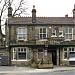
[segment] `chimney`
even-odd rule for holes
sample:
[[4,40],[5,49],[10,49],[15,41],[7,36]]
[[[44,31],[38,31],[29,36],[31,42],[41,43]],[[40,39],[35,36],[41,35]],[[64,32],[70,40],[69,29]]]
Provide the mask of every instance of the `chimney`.
[[73,15],[74,19],[75,17],[75,5],[74,3]]
[[32,23],[36,23],[36,12],[35,5],[33,5],[32,14]]
[[1,15],[0,17],[0,27],[1,25]]
[[8,17],[12,17],[12,9],[11,5],[10,0],[9,0],[8,9]]

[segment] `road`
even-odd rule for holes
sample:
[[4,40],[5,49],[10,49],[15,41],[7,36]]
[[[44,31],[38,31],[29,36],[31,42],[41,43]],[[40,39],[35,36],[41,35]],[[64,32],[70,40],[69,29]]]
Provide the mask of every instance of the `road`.
[[75,75],[75,71],[61,71],[57,72],[53,72],[43,73],[11,73],[13,74],[7,73],[3,73],[1,74],[0,72],[0,75]]

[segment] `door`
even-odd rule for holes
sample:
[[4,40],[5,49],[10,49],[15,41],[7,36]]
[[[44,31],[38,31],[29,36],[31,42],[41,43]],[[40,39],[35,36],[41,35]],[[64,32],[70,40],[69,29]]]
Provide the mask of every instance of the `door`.
[[52,50],[52,61],[53,65],[57,65],[57,57],[56,50]]

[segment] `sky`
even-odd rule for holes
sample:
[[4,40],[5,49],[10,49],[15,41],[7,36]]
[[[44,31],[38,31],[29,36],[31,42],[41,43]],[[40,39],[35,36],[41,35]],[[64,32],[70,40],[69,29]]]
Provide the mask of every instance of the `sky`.
[[72,17],[72,11],[74,7],[75,1],[75,0],[26,0],[28,5],[28,10],[27,11],[30,17],[31,15],[31,11],[33,7],[34,4],[37,12],[36,15],[37,16],[38,16],[42,17],[40,16],[45,17],[64,17],[67,13],[69,17]]
[[[72,13],[73,15],[72,11],[74,7],[75,1],[75,0],[25,0],[26,2],[26,7],[28,8],[27,11],[27,15],[23,15],[26,17],[27,16],[32,16],[31,10],[32,11],[33,6],[34,4],[37,12],[36,13],[37,18],[38,17],[65,17],[65,16],[67,13],[69,17],[72,17],[73,16]],[[2,28],[3,33],[5,33],[5,28],[3,25]],[[19,3],[18,2],[19,0],[14,0],[15,3]],[[4,14],[5,17],[7,14]],[[7,13],[7,12],[6,11],[6,13]],[[17,4],[16,4],[16,5],[17,5]]]

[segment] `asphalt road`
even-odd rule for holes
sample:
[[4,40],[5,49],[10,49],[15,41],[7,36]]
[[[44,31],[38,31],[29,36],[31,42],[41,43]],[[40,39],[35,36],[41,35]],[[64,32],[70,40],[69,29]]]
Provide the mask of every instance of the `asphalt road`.
[[13,74],[7,73],[3,73],[1,74],[0,72],[0,75],[75,75],[75,71],[61,71],[57,72],[53,72],[43,73],[11,73]]

